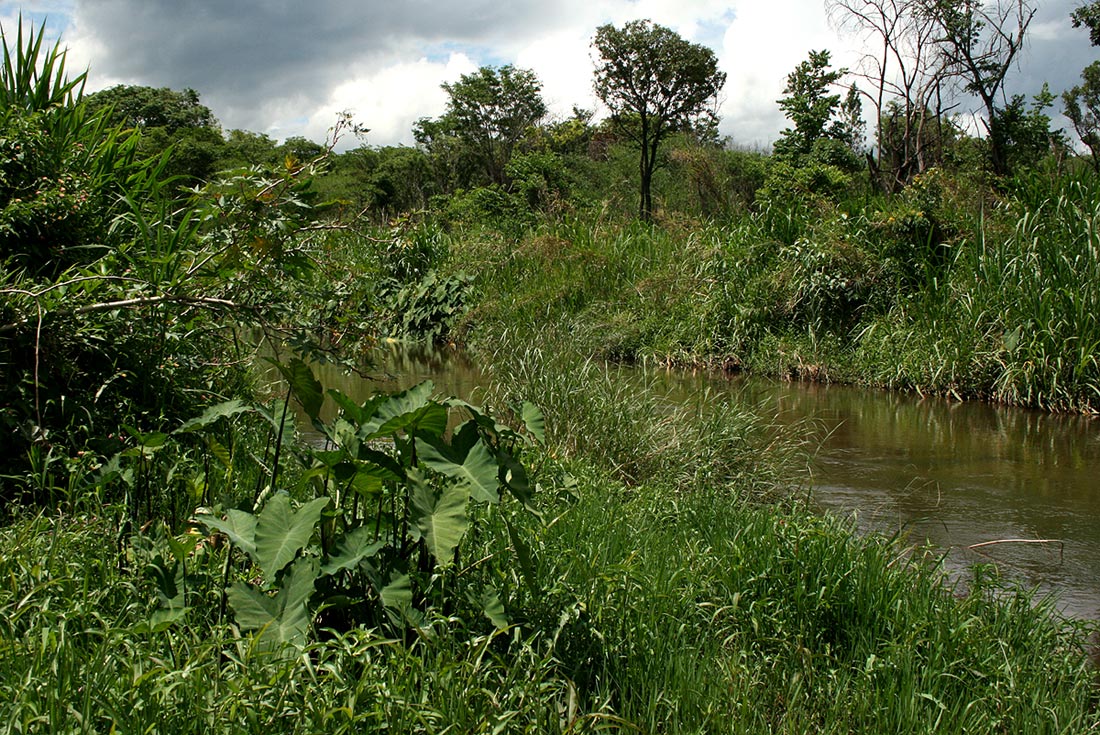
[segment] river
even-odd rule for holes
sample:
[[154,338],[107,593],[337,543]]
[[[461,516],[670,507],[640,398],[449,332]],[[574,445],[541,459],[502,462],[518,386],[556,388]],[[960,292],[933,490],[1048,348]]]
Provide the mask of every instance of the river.
[[[839,386],[734,378],[655,369],[646,381],[673,396],[708,390],[712,399],[745,402],[780,422],[814,426],[820,441],[805,483],[813,501],[826,511],[853,518],[859,531],[903,534],[908,544],[929,546],[943,554],[948,571],[963,578],[973,563],[992,563],[1007,576],[1056,595],[1060,609],[1074,617],[1100,619],[1100,431],[1100,423],[1084,417],[1053,415],[974,402],[962,402]],[[323,383],[356,397],[377,389],[391,390],[432,378],[438,392],[477,401],[486,378],[464,354],[393,343],[379,350],[376,374],[386,379],[367,382],[334,369],[318,371]]]

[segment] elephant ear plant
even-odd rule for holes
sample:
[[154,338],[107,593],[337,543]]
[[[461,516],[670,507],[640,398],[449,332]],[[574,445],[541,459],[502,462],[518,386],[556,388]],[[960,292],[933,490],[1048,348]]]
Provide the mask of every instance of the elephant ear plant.
[[[232,509],[225,513],[200,512],[197,519],[211,531],[220,532],[252,561],[252,568],[227,588],[226,598],[241,629],[256,631],[260,646],[304,645],[314,619],[330,629],[368,624],[400,633],[424,628],[433,613],[448,615],[471,603],[497,627],[509,623],[499,593],[462,565],[461,547],[481,517],[498,514],[508,532],[500,537],[516,552],[519,571],[530,584],[530,554],[503,510],[506,502],[529,508],[535,489],[521,460],[523,449],[544,440],[542,413],[528,402],[515,407],[521,431],[498,422],[489,411],[456,399],[436,401],[430,381],[397,393],[375,395],[361,404],[334,389],[325,393],[306,364],[297,359],[280,367],[303,410],[324,439],[315,446],[302,446],[296,451],[305,468],[296,489],[314,498],[296,504],[285,490],[275,487],[258,513]],[[320,418],[326,395],[340,409],[334,420]]]

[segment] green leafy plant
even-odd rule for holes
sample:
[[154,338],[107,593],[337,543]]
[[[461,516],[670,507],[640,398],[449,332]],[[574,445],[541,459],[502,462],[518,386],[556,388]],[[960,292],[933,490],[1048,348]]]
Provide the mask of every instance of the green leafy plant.
[[385,300],[384,308],[389,318],[389,336],[423,339],[434,342],[442,339],[450,332],[465,312],[473,277],[463,273],[444,275],[431,270],[420,281],[406,285],[390,293]]
[[[530,508],[535,486],[521,460],[524,448],[544,440],[544,424],[540,410],[526,402],[516,407],[523,431],[499,423],[490,412],[456,399],[434,401],[430,381],[394,394],[377,394],[360,405],[335,389],[326,392],[340,412],[331,422],[320,419],[326,395],[308,367],[298,359],[279,367],[307,416],[324,438],[324,447],[298,447],[298,454],[305,468],[298,486],[316,496],[296,509],[287,493],[275,492],[257,513],[233,508],[223,513],[200,512],[197,519],[247,555],[255,572],[248,582],[241,578],[230,586],[226,596],[241,628],[258,631],[259,645],[305,644],[311,619],[321,613],[329,626],[339,627],[359,623],[419,627],[426,623],[428,613],[471,601],[496,626],[508,623],[498,591],[481,585],[479,577],[460,569],[460,545],[476,524],[477,508],[501,510],[506,497]],[[526,546],[514,533],[508,535],[522,571],[532,569]],[[467,417],[455,426],[453,419]]]

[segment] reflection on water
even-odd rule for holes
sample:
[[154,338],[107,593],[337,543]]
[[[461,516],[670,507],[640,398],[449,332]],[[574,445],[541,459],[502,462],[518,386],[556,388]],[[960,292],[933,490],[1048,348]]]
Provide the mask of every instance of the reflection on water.
[[[776,386],[776,407],[795,415],[814,415],[830,433],[823,443],[814,468],[815,497],[825,507],[840,513],[855,513],[859,528],[905,532],[912,543],[928,542],[948,552],[948,564],[959,569],[976,562],[996,562],[1004,572],[1057,593],[1064,609],[1076,615],[1100,618],[1100,496],[1095,479],[1100,472],[1100,425],[1083,417],[1065,417],[975,403],[962,403],[825,386]],[[1001,543],[970,550],[972,545],[1011,539],[1052,543]]]
[[[711,400],[735,400],[781,422],[817,427],[822,441],[811,470],[814,499],[827,510],[854,518],[858,529],[904,533],[912,544],[929,543],[945,551],[948,566],[959,571],[976,562],[995,562],[1003,572],[1056,593],[1068,614],[1100,618],[1100,463],[1100,423],[1085,418],[1059,416],[976,403],[963,403],[842,387],[739,379],[730,381],[696,374],[646,370],[646,385],[686,399],[706,390]],[[381,347],[373,374],[384,379],[367,381],[334,369],[317,368],[322,383],[361,399],[374,390],[393,390],[432,378],[439,393],[481,401],[486,378],[462,353],[392,343]],[[972,550],[974,544],[1010,539],[1048,540],[1052,543],[999,543]],[[623,368],[623,379],[636,378],[639,368]]]

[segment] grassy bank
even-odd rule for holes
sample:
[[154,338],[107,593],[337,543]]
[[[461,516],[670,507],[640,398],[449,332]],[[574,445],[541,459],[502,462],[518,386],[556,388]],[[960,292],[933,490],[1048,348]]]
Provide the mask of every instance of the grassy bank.
[[[3,529],[1,712],[3,732],[359,732],[384,728],[393,732],[657,732],[680,733],[1021,732],[1080,733],[1096,727],[1094,676],[1081,648],[1081,632],[1053,617],[1049,606],[999,591],[980,571],[965,594],[951,594],[931,566],[880,539],[857,540],[842,524],[796,512],[746,505],[724,491],[675,492],[657,482],[625,490],[618,482],[577,468],[577,487],[541,499],[545,524],[529,519],[528,536],[537,567],[537,585],[514,600],[512,627],[502,629],[457,614],[432,616],[410,640],[368,628],[325,633],[299,651],[269,652],[212,612],[160,630],[149,630],[151,583],[120,565],[109,527],[90,515],[26,518]],[[150,554],[136,541],[126,556],[139,560]],[[220,565],[217,550],[195,567]]]
[[[1085,626],[1060,620],[1047,603],[1000,587],[983,569],[965,590],[946,587],[933,562],[800,508],[789,493],[803,435],[784,434],[759,416],[706,399],[674,404],[646,381],[625,382],[603,358],[711,362],[769,372],[920,385],[1057,407],[1090,408],[1093,224],[1080,202],[1092,189],[999,198],[988,218],[963,206],[950,181],[926,180],[910,198],[843,207],[799,198],[775,200],[729,222],[631,226],[581,207],[543,221],[498,188],[453,198],[458,215],[482,201],[525,208],[506,228],[460,231],[439,212],[366,231],[331,219],[310,188],[328,154],[308,163],[239,170],[186,193],[164,178],[165,158],[144,159],[133,135],[89,111],[58,65],[55,73],[16,75],[1,121],[15,144],[72,155],[9,157],[10,180],[59,183],[25,206],[16,188],[6,192],[1,340],[8,374],[0,477],[0,733],[659,732],[1082,732],[1097,728],[1095,674],[1087,661]],[[340,349],[346,359],[378,333],[452,338],[463,325],[495,380],[488,409],[434,396],[428,384],[359,402],[319,384],[305,359]],[[285,385],[260,402],[245,377],[255,333],[278,334],[300,354],[280,354],[274,365]],[[8,68],[54,68],[61,50],[42,51],[33,34]],[[956,356],[930,378],[920,357],[929,346]],[[314,442],[297,437],[292,402],[314,431]]]
[[469,318],[468,338],[475,346],[495,343],[503,333],[514,339],[536,339],[546,328],[568,331],[580,352],[615,359],[653,358],[679,364],[707,364],[777,376],[841,381],[988,400],[1051,410],[1094,413],[1100,409],[1100,322],[1098,181],[1090,175],[1018,179],[997,193],[960,178],[933,170],[898,197],[831,202],[818,199],[763,203],[753,212],[719,222],[668,222],[652,228],[586,216],[549,220],[517,240],[481,231],[454,234],[451,252],[455,263],[480,263],[477,288],[483,297]]

